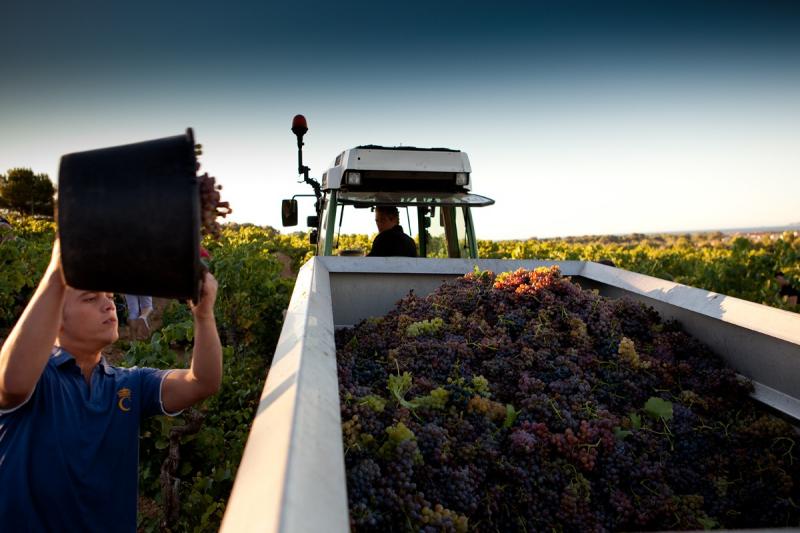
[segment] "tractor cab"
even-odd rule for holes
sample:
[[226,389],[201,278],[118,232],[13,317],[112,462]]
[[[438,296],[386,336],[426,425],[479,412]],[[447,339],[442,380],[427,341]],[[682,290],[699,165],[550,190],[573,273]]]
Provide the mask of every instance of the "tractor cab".
[[368,242],[356,247],[349,245],[340,246],[340,236],[346,233],[372,234],[376,232],[373,210],[378,206],[392,206],[397,207],[404,232],[415,240],[419,257],[454,258],[477,258],[477,244],[471,212],[473,208],[492,205],[495,201],[471,192],[471,170],[467,154],[461,151],[443,148],[387,147],[371,145],[354,147],[339,154],[323,174],[320,182],[308,177],[309,168],[302,165],[302,136],[307,130],[304,117],[297,116],[292,129],[298,137],[299,171],[314,190],[314,195],[298,195],[282,203],[283,226],[297,225],[297,196],[314,196],[316,215],[306,218],[317,255],[366,255],[370,252]]

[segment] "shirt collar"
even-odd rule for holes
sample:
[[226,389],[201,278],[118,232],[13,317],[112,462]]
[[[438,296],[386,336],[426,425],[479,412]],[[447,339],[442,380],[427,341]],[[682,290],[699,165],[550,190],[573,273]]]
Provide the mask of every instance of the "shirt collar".
[[[61,347],[55,347],[51,356],[55,365],[59,367],[71,361],[76,365],[74,356]],[[105,356],[101,356],[99,365],[106,375],[113,375],[113,370],[106,360]]]
[[112,375],[113,371],[111,366],[107,361],[105,357],[106,356],[101,355],[101,358],[99,364],[102,369],[103,369],[104,373],[108,375]]
[[60,367],[70,361],[75,361],[74,357],[67,351],[60,347],[54,347],[53,351],[51,355],[53,361],[56,366]]

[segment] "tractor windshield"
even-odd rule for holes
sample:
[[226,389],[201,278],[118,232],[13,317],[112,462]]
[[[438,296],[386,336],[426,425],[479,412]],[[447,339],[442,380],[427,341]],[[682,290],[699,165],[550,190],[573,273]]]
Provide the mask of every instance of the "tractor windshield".
[[354,193],[340,192],[336,201],[335,227],[327,229],[331,238],[330,254],[335,255],[368,255],[377,231],[374,210],[375,205],[392,205],[398,208],[400,223],[404,232],[415,240],[419,257],[449,258],[465,258],[478,256],[469,206],[491,205],[492,200],[478,195],[431,193],[416,195],[405,193]]

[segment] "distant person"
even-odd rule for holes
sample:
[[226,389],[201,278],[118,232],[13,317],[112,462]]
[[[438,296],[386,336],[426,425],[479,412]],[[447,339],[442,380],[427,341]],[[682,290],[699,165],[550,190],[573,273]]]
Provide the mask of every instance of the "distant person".
[[375,208],[375,220],[379,233],[373,241],[372,248],[368,256],[373,257],[387,257],[392,256],[417,257],[417,250],[415,241],[410,237],[404,233],[402,226],[399,225],[399,212],[397,208],[392,206],[379,206]]
[[13,228],[10,222],[4,217],[0,216],[0,242],[14,239]]
[[128,311],[127,321],[133,338],[138,338],[148,337],[150,330],[148,319],[153,310],[153,301],[151,296],[132,295],[124,294]]
[[780,286],[779,295],[781,297],[785,297],[787,303],[793,306],[797,306],[798,302],[798,297],[800,297],[800,292],[790,284],[789,280],[786,279],[782,271],[777,271],[775,274],[775,278]]

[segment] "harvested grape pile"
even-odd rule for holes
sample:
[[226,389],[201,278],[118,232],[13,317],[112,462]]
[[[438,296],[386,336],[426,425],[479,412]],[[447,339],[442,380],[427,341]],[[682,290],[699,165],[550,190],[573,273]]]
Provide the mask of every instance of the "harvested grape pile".
[[350,516],[354,531],[602,531],[800,526],[800,461],[793,426],[766,412],[747,396],[752,388],[700,343],[681,331],[676,323],[663,322],[652,308],[626,299],[612,300],[582,289],[554,268],[501,274],[477,272],[447,283],[426,299],[408,295],[389,314],[337,332],[337,353]]

